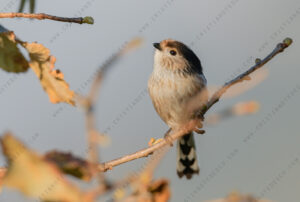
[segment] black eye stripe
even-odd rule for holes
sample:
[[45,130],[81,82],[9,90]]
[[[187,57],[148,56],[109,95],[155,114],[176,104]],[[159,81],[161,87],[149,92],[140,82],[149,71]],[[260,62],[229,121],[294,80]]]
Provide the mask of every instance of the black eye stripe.
[[176,51],[172,50],[170,52],[171,55],[175,56],[177,53]]

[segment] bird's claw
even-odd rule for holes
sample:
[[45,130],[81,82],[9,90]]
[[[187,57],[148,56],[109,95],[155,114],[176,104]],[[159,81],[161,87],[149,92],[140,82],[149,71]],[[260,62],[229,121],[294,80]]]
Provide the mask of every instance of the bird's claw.
[[173,138],[168,134],[170,133],[166,133],[164,136],[165,141],[172,147],[173,147]]
[[198,116],[197,116],[199,120],[201,120],[202,123],[205,119],[205,118],[202,114],[198,114]]
[[198,128],[197,128],[193,131],[197,133],[197,134],[201,134],[201,135],[205,133],[205,130],[202,130]]

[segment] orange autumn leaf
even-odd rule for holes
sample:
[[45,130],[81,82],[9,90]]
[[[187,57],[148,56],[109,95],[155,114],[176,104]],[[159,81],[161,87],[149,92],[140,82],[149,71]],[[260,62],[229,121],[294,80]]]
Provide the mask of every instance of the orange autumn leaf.
[[31,60],[29,64],[39,79],[43,88],[47,93],[51,102],[54,103],[65,102],[75,106],[74,95],[74,91],[69,89],[69,85],[65,82],[63,74],[60,70],[54,70],[54,64],[56,60],[55,57],[50,55],[50,50],[45,47],[41,44],[35,43],[25,43],[24,46],[28,51]]

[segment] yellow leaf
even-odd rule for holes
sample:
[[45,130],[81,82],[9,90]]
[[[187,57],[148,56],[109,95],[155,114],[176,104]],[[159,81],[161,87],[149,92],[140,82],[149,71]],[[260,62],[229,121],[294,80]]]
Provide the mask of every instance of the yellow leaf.
[[3,32],[1,33],[0,34],[0,68],[1,68],[8,72],[12,72],[16,73],[25,72],[27,71],[29,67],[28,63],[20,51],[15,40],[15,36],[13,32]]
[[16,139],[10,134],[6,134],[1,140],[2,148],[3,152],[8,160],[8,166],[7,171],[2,182],[4,186],[17,189],[26,195],[32,197],[47,201],[53,201],[76,202],[88,201],[85,194],[78,189],[78,188],[67,181],[59,170],[55,165],[44,160],[39,155],[25,147],[20,141]]
[[69,85],[64,81],[62,72],[59,70],[53,70],[55,61],[56,61],[55,57],[50,55],[50,50],[45,47],[41,44],[35,43],[24,43],[24,47],[28,50],[31,60],[29,64],[39,79],[43,88],[47,93],[51,102],[54,103],[65,102],[75,106],[74,95],[74,91],[69,90]]

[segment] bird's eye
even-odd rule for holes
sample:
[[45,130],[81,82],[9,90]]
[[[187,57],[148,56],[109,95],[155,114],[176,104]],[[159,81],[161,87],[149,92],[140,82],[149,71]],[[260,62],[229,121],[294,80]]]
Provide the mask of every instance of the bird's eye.
[[178,53],[174,50],[171,50],[170,53],[170,54],[174,56]]

